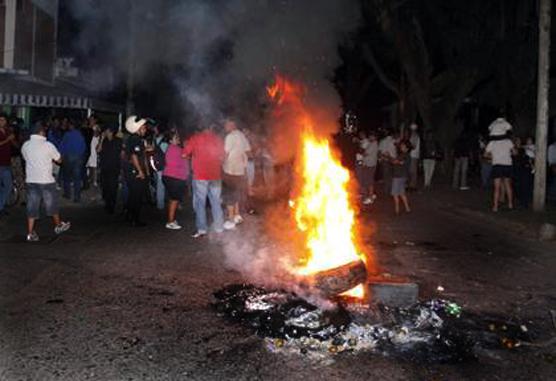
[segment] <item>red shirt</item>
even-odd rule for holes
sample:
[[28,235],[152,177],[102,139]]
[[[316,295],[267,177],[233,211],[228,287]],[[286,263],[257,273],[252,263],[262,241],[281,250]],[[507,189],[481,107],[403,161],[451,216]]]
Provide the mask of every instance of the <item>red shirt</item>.
[[[8,141],[3,144],[0,145],[0,166],[11,166],[11,157],[12,145],[12,141]],[[9,135],[9,133],[7,129],[2,130],[1,128],[0,131],[0,142],[1,142],[7,139]]]
[[222,163],[224,158],[224,144],[222,139],[217,135],[211,131],[202,131],[192,136],[187,142],[182,151],[183,155],[192,157],[193,180],[220,180]]

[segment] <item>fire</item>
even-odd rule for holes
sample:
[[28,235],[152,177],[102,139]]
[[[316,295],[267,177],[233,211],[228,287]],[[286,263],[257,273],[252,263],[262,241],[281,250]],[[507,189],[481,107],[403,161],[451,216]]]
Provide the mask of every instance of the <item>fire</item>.
[[[298,229],[304,233],[307,250],[306,256],[300,259],[300,264],[293,270],[300,275],[308,275],[338,267],[356,261],[365,259],[357,248],[355,241],[355,224],[354,211],[350,204],[348,186],[350,179],[350,172],[343,167],[335,156],[327,137],[316,136],[314,123],[309,112],[302,102],[303,88],[281,77],[277,77],[275,85],[267,89],[268,93],[278,105],[287,104],[295,118],[295,122],[300,128],[300,151],[297,163],[297,180],[300,182],[296,197],[290,202]],[[361,285],[345,293],[351,296],[364,297],[364,289]]]

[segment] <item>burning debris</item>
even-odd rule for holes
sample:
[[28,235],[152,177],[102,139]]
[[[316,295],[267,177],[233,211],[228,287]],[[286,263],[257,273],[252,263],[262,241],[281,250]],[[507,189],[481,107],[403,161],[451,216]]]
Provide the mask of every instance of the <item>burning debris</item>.
[[295,294],[284,290],[268,289],[246,284],[238,284],[225,287],[214,294],[215,300],[213,304],[217,311],[232,321],[237,322],[253,329],[259,336],[264,338],[269,351],[287,354],[305,355],[314,360],[330,360],[332,354],[366,352],[398,356],[416,361],[437,362],[456,362],[485,357],[497,358],[500,351],[512,349],[520,346],[521,341],[530,340],[530,332],[519,324],[506,322],[500,318],[482,317],[465,312],[455,303],[446,300],[436,299],[418,303],[408,308],[389,308],[383,305],[366,305],[345,303],[345,299],[339,299],[332,309],[320,308]]

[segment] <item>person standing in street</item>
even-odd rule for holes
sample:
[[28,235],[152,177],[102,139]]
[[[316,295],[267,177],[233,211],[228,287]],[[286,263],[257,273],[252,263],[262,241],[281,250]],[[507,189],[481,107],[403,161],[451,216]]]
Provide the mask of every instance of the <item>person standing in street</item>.
[[223,227],[228,230],[234,229],[236,225],[243,222],[243,218],[240,213],[240,207],[245,201],[246,195],[247,181],[246,176],[248,163],[248,159],[251,153],[251,147],[244,133],[238,129],[234,120],[226,120],[224,124],[224,128],[227,134],[225,138],[224,145],[225,156],[223,166],[225,190],[225,202],[228,214],[228,218]]
[[190,157],[193,174],[192,186],[193,192],[193,206],[195,213],[197,230],[191,237],[198,238],[205,236],[208,232],[208,227],[206,209],[207,197],[209,201],[212,213],[214,230],[218,233],[223,233],[223,214],[221,201],[222,187],[222,181],[221,174],[224,157],[224,144],[222,140],[213,130],[214,126],[212,124],[198,125],[199,131],[190,138],[185,145],[182,152],[182,157],[186,159]]
[[379,157],[379,161],[381,165],[381,170],[384,183],[384,189],[386,194],[391,193],[392,181],[392,161],[396,158],[397,152],[396,145],[396,141],[393,135],[392,131],[388,130],[385,135],[380,141],[378,147]]
[[378,163],[378,144],[375,132],[370,132],[367,137],[364,133],[360,134],[360,146],[361,152],[356,164],[356,171],[360,187],[360,192],[363,198],[362,204],[366,205],[371,205],[376,199],[376,195],[374,189],[377,161]]
[[456,140],[454,146],[454,164],[452,186],[454,189],[458,189],[464,191],[469,189],[467,182],[469,161],[472,149],[469,137],[465,132],[462,132]]
[[438,141],[434,137],[433,131],[427,131],[425,134],[425,138],[423,142],[423,150],[422,154],[423,160],[424,184],[424,188],[430,188],[436,165],[437,160],[441,160],[442,156],[442,149]]
[[492,171],[491,175],[494,181],[494,190],[492,212],[498,212],[499,208],[499,204],[504,194],[507,196],[508,206],[509,209],[513,209],[513,189],[512,185],[513,165],[512,155],[514,152],[514,143],[507,137],[500,140],[493,140],[489,142],[485,149],[485,154],[492,159]]
[[142,206],[147,190],[148,167],[146,159],[144,137],[147,131],[147,119],[140,119],[136,116],[129,116],[125,123],[126,129],[130,134],[126,147],[127,167],[126,174],[126,181],[128,188],[127,217],[132,227],[143,227],[147,225],[140,219],[140,214]]
[[11,192],[13,184],[11,165],[12,153],[12,148],[17,145],[15,135],[9,130],[8,123],[8,118],[6,114],[0,114],[0,217],[6,214],[5,206]]
[[408,198],[406,192],[407,180],[409,172],[410,160],[410,155],[409,155],[411,144],[406,140],[400,141],[398,151],[395,159],[392,159],[392,179],[391,196],[393,197],[396,216],[400,214],[400,200],[402,203],[407,214],[411,211]]
[[121,170],[122,140],[115,135],[118,128],[116,126],[106,128],[101,137],[101,139],[97,148],[99,157],[101,186],[102,188],[102,196],[105,203],[105,210],[110,214],[114,213],[117,200],[118,187]]
[[189,176],[189,165],[188,160],[182,157],[182,153],[181,140],[179,135],[176,131],[172,131],[171,136],[168,140],[165,156],[165,166],[162,172],[162,178],[168,199],[168,207],[166,228],[172,230],[179,230],[183,227],[176,221],[176,213],[179,203],[183,202],[186,193],[187,185],[187,180]]
[[86,166],[88,171],[89,185],[92,181],[93,186],[96,187],[98,186],[98,181],[97,179],[98,175],[97,171],[98,161],[98,148],[101,133],[99,125],[92,126],[92,130],[93,134],[90,144],[89,154]]
[[43,124],[37,123],[34,127],[30,138],[27,142],[23,144],[21,152],[25,161],[26,169],[27,211],[27,234],[26,241],[33,242],[39,241],[39,237],[35,230],[35,222],[40,216],[40,211],[41,201],[44,205],[46,215],[51,216],[54,224],[54,230],[55,234],[60,234],[70,229],[71,223],[62,221],[59,213],[58,198],[55,179],[53,175],[53,162],[61,163],[61,155],[52,143],[48,142],[46,138],[46,130]]
[[409,140],[412,148],[409,154],[410,156],[409,179],[409,189],[413,191],[417,189],[418,185],[418,180],[419,162],[421,154],[421,139],[419,135],[418,129],[418,125],[416,123],[412,123],[409,127],[410,131]]
[[71,186],[73,182],[73,201],[77,203],[80,202],[80,198],[82,186],[84,161],[87,150],[86,142],[81,132],[77,129],[75,127],[74,123],[70,121],[68,125],[68,130],[64,135],[60,147],[63,160],[63,164],[62,169],[64,172],[63,180],[64,184],[64,198],[71,198]]

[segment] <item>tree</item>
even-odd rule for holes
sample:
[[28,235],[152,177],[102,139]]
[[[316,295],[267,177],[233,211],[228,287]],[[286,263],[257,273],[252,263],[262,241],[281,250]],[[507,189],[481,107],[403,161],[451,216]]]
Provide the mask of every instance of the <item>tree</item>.
[[550,52],[551,0],[540,0],[539,21],[538,69],[537,119],[536,138],[535,173],[534,188],[533,207],[535,211],[543,211],[545,206],[546,178],[546,167],[548,116],[548,102],[549,84],[550,80],[549,76]]

